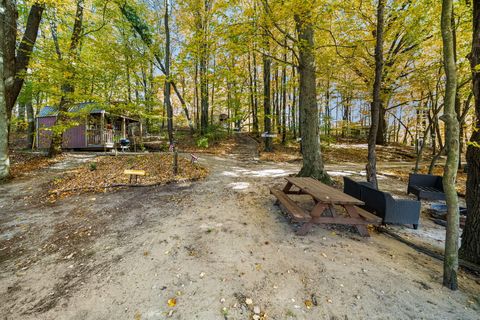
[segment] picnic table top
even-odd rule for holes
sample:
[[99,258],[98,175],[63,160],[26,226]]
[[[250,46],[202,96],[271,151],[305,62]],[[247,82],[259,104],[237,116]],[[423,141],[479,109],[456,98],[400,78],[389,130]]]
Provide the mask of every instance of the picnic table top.
[[346,205],[363,205],[364,202],[344,193],[339,190],[324,184],[319,181],[309,177],[288,177],[284,178],[290,183],[294,185],[300,189],[304,192],[310,195],[319,202],[331,204]]

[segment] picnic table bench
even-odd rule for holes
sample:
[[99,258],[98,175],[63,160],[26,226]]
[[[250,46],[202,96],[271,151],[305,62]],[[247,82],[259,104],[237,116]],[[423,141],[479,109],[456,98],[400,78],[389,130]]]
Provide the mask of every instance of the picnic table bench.
[[[365,204],[362,201],[348,195],[339,190],[324,184],[317,180],[307,177],[286,177],[287,183],[283,189],[271,188],[270,192],[277,198],[277,203],[282,205],[294,221],[303,223],[302,227],[297,231],[297,235],[304,235],[316,224],[338,224],[351,225],[355,226],[360,235],[368,237],[369,235],[366,225],[371,224],[377,225],[381,223],[381,218],[357,206]],[[292,199],[287,195],[302,194],[311,196],[316,204],[310,212],[302,208]],[[346,212],[346,216],[338,216],[335,206],[339,206],[344,208]],[[294,188],[299,190],[292,190]]]

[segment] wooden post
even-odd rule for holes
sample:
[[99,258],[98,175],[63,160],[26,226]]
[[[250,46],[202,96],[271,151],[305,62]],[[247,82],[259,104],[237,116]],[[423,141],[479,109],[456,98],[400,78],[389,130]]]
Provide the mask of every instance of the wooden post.
[[173,174],[176,176],[178,173],[178,153],[175,147],[174,146],[174,150],[173,165]]

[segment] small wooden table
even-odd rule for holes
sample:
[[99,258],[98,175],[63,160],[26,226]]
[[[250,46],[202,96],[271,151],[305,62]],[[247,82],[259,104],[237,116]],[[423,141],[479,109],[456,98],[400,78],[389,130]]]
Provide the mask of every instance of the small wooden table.
[[[283,190],[273,188],[269,191],[277,198],[277,203],[282,204],[295,221],[304,223],[301,228],[297,231],[297,235],[304,235],[316,224],[342,224],[355,226],[361,236],[369,237],[369,234],[366,225],[371,224],[380,224],[382,219],[356,206],[363,205],[363,202],[321,182],[312,178],[304,177],[286,177],[287,183]],[[312,210],[308,212],[296,204],[287,194],[306,194],[311,196],[316,203]],[[335,209],[336,205],[344,208],[348,216],[338,216]],[[291,190],[294,186],[299,190]]]
[[146,174],[147,173],[143,170],[126,169],[123,173],[127,175],[129,175],[129,183],[131,184],[133,180],[133,177],[135,177],[135,183],[138,183],[138,177],[141,176],[145,176]]

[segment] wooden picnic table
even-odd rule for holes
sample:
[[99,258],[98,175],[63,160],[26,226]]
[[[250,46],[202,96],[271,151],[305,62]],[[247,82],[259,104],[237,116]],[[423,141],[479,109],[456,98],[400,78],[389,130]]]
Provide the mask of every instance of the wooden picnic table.
[[[355,226],[361,236],[369,237],[369,234],[366,225],[371,224],[380,224],[382,219],[358,207],[364,204],[363,202],[346,194],[339,190],[324,184],[317,180],[307,177],[286,177],[287,183],[283,190],[273,188],[269,191],[276,197],[279,204],[282,204],[295,221],[304,223],[302,227],[297,231],[297,235],[304,235],[316,224],[342,224]],[[316,204],[310,212],[302,208],[289,197],[288,194],[301,194],[310,195]],[[345,210],[347,216],[338,216],[335,206],[342,206]],[[292,190],[294,188],[299,190]]]

